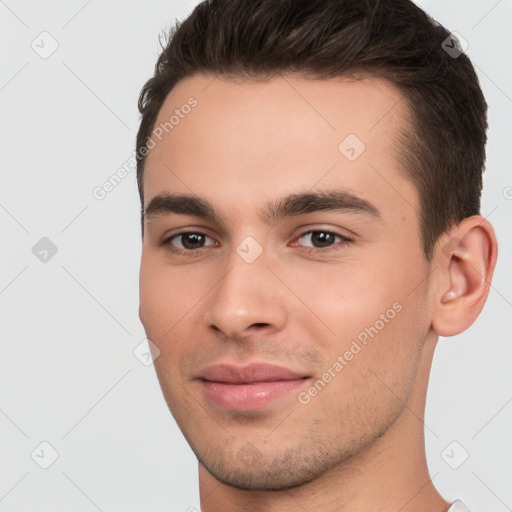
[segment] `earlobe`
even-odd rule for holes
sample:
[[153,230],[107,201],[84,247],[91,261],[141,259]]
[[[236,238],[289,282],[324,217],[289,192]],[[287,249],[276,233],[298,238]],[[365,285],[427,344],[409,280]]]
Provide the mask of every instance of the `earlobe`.
[[437,284],[434,300],[432,327],[439,336],[452,336],[464,331],[474,322],[480,313],[488,296],[490,285],[496,262],[497,252],[497,243],[493,228],[487,220],[480,216],[474,216],[465,219],[441,239],[434,257],[437,270],[436,274]]

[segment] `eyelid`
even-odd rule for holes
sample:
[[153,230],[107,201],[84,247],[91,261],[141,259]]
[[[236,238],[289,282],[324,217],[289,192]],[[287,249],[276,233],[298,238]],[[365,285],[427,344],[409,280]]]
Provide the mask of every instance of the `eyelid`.
[[298,234],[294,236],[300,236],[304,234],[308,233],[312,231],[318,231],[327,232],[341,236],[348,239],[355,239],[359,237],[359,236],[355,231],[351,230],[344,226],[340,226],[327,223],[328,224],[316,223],[307,223],[296,228],[295,231]]
[[324,232],[329,233],[340,236],[345,239],[350,239],[354,240],[358,238],[357,233],[345,227],[330,224],[314,223],[308,223],[297,227],[294,231],[293,238],[296,239],[309,233],[314,232]]

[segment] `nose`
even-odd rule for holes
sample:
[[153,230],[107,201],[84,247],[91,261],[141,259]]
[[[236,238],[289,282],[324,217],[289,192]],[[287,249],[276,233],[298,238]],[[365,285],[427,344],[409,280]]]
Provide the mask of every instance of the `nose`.
[[222,334],[229,339],[239,340],[248,336],[252,333],[269,334],[282,330],[286,324],[287,314],[285,296],[284,292],[279,285],[279,281],[268,267],[268,261],[263,252],[253,263],[248,263],[234,251],[226,262],[222,277],[208,296],[209,300],[206,304],[205,321],[208,328]]

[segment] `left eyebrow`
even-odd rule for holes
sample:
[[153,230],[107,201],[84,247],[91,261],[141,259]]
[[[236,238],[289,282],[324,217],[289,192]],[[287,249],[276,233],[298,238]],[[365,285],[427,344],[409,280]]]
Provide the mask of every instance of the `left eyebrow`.
[[321,192],[293,194],[266,205],[262,213],[263,220],[268,223],[273,223],[285,217],[312,213],[318,211],[334,211],[355,213],[368,215],[380,220],[382,217],[380,212],[373,204],[366,200],[346,191],[340,190],[322,191]]

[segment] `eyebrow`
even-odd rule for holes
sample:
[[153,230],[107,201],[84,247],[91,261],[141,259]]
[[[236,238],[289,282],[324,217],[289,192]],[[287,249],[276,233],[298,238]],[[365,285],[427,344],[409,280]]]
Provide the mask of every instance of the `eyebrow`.
[[[346,191],[332,190],[331,191],[309,192],[292,194],[283,198],[266,203],[260,214],[260,218],[266,223],[271,224],[285,217],[302,215],[319,211],[333,211],[355,213],[370,216],[381,220],[381,213],[373,204],[366,200]],[[184,194],[165,194],[154,196],[143,210],[143,218],[147,219],[162,215],[189,215],[220,222],[221,216],[211,203],[204,199],[194,195]]]

